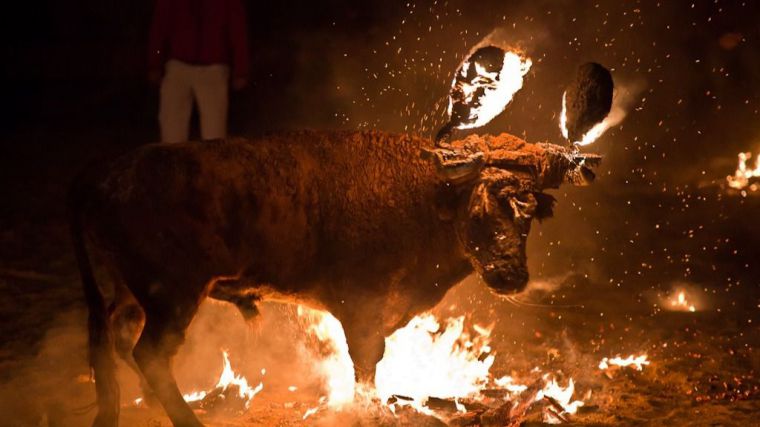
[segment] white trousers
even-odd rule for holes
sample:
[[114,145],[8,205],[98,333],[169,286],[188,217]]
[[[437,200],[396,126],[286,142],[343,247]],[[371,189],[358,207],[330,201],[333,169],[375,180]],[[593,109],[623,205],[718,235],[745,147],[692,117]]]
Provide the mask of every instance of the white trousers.
[[229,80],[229,67],[223,64],[203,65],[193,65],[175,60],[169,60],[166,65],[165,71],[160,90],[159,117],[162,141],[169,143],[188,141],[193,101],[197,103],[199,113],[201,138],[205,140],[212,139],[225,138],[227,129],[227,123]]

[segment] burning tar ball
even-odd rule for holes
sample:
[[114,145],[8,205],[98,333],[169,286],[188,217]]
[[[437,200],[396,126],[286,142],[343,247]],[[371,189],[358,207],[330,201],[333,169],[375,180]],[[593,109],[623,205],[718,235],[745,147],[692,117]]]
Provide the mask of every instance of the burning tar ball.
[[484,126],[497,115],[502,112],[513,96],[522,86],[523,76],[529,71],[531,64],[530,59],[524,58],[517,52],[511,52],[495,46],[486,46],[476,50],[463,62],[456,73],[449,96],[449,121],[438,133],[436,137],[437,142],[450,135],[454,129],[469,129]]
[[567,132],[566,138],[573,142],[582,140],[583,136],[595,125],[600,122],[607,116],[611,109],[613,93],[613,81],[610,73],[604,66],[591,62],[581,65],[578,69],[574,80],[566,90],[565,99],[567,122],[566,126]]

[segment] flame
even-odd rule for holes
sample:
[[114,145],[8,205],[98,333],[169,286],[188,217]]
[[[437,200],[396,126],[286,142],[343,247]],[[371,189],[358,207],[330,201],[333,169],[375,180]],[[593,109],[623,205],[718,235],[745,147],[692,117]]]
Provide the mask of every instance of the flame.
[[333,408],[339,408],[353,401],[356,387],[354,367],[348,351],[348,346],[343,328],[339,320],[327,312],[308,308],[299,305],[297,309],[298,316],[307,324],[307,332],[311,334],[326,348],[328,353],[315,362],[316,370],[326,379],[327,395],[327,405]]
[[727,176],[727,182],[730,187],[738,190],[742,190],[749,186],[751,191],[755,191],[759,188],[757,183],[750,184],[750,178],[760,178],[760,155],[755,157],[755,165],[754,169],[748,169],[747,162],[752,156],[752,152],[742,152],[738,154],[738,163],[737,168],[733,176]]
[[632,367],[638,371],[642,371],[644,365],[648,365],[651,363],[647,360],[648,356],[644,354],[644,355],[637,356],[631,355],[624,359],[620,357],[608,358],[607,357],[603,358],[599,364],[599,369],[604,370],[608,370],[611,366],[626,367]]
[[[231,367],[227,351],[223,351],[224,364],[224,368],[216,387],[226,391],[231,386],[238,386],[238,395],[240,398],[245,400],[245,407],[248,408],[254,396],[263,389],[263,383],[261,382],[254,388],[249,386],[246,378],[241,375],[235,374]],[[266,372],[263,368],[260,374],[264,375]]]
[[[546,407],[544,411],[544,422],[551,424],[557,424],[565,421],[567,415],[571,415],[576,413],[579,407],[583,406],[584,402],[579,400],[571,401],[575,390],[573,378],[569,379],[567,387],[562,387],[557,383],[556,379],[552,379],[546,383],[545,387],[536,395],[535,400],[537,402],[545,398],[550,398],[559,405],[562,409],[554,409],[550,406]],[[544,377],[545,381],[548,377]]]
[[[261,382],[255,387],[250,387],[246,378],[241,375],[237,374],[233,371],[229,359],[228,351],[222,351],[223,357],[223,370],[217,383],[214,390],[220,389],[223,395],[232,385],[237,387],[238,397],[245,402],[245,408],[249,408],[251,402],[255,395],[259,393],[263,388],[263,382]],[[186,402],[191,403],[203,400],[209,393],[203,390],[201,391],[194,391],[190,393],[183,394],[183,398]],[[140,397],[133,401],[135,406],[140,406],[144,399]],[[266,372],[263,368],[260,374],[265,375]]]
[[[327,380],[327,396],[322,396],[316,406],[307,409],[302,416],[304,420],[326,408],[340,409],[357,397],[370,401],[376,398],[395,413],[397,406],[409,406],[422,413],[439,416],[425,404],[432,397],[451,400],[459,413],[467,410],[459,399],[469,398],[477,400],[482,398],[481,392],[487,388],[497,388],[507,392],[506,398],[517,398],[530,388],[518,383],[509,375],[493,380],[489,371],[496,357],[490,353],[490,335],[492,328],[473,325],[471,332],[464,327],[464,315],[441,322],[429,313],[414,317],[409,323],[386,338],[384,356],[376,367],[374,390],[367,385],[355,385],[354,372],[342,326],[338,320],[328,313],[299,306],[298,314],[307,324],[307,330],[332,350],[314,363]],[[528,402],[549,401],[544,410],[545,421],[551,423],[567,421],[567,416],[575,413],[585,403],[581,400],[572,400],[575,389],[574,381],[570,379],[566,387],[560,386],[555,380],[544,374],[542,390],[523,398]]]
[[207,393],[206,391],[194,391],[194,392],[183,394],[183,399],[187,402],[189,403],[202,400],[206,397]]
[[443,328],[432,314],[424,314],[414,318],[405,326],[386,339],[384,358],[377,364],[375,384],[378,397],[384,402],[394,395],[402,395],[413,400],[407,403],[422,412],[426,412],[425,403],[429,397],[448,398],[456,399],[476,395],[489,381],[489,370],[494,361],[494,356],[490,354],[489,340],[490,328],[477,328],[472,336],[464,330],[464,316],[448,319]]
[[671,298],[670,303],[671,309],[679,311],[684,311],[695,312],[696,308],[694,304],[689,303],[687,300],[685,291],[682,290],[678,292],[677,296]]
[[562,135],[565,139],[569,139],[569,132],[567,128],[567,115],[566,100],[566,96],[567,92],[565,90],[562,97],[562,108],[560,116],[560,128]]
[[[457,125],[457,129],[468,129],[480,127],[486,125],[495,117],[502,112],[511,101],[515,93],[523,87],[523,78],[528,72],[532,65],[532,61],[515,52],[505,52],[501,70],[497,72],[489,72],[477,62],[473,63],[477,76],[469,83],[459,83],[456,77],[452,84],[452,88],[456,88],[457,84],[461,84],[460,90],[464,96],[464,103],[471,106],[468,121]],[[466,60],[460,68],[460,76],[464,78],[470,67],[470,62]],[[473,100],[478,88],[483,88],[485,92],[477,99],[477,105]],[[449,97],[448,113],[451,117],[454,102]]]
[[521,384],[517,384],[514,379],[510,376],[505,376],[494,380],[494,384],[500,388],[507,390],[510,396],[517,395],[528,389],[528,386]]

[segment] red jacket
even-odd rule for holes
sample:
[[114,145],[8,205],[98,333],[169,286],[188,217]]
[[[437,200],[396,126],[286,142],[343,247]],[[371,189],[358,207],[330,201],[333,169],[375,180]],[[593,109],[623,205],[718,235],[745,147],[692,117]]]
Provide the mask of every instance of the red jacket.
[[167,59],[176,59],[187,63],[204,65],[221,63],[231,65],[232,77],[247,77],[249,63],[245,12],[241,0],[157,0],[149,38],[149,66],[151,70],[159,70]]

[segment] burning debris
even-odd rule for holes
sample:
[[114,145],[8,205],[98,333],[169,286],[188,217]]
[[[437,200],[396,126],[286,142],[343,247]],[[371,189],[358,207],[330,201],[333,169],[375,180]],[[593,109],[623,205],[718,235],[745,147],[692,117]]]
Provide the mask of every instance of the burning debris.
[[436,136],[436,143],[449,136],[454,129],[470,129],[484,126],[504,110],[511,101],[515,93],[521,89],[523,84],[523,78],[532,65],[532,61],[516,51],[507,51],[497,46],[485,46],[474,51],[460,66],[455,75],[449,97],[448,112],[449,122],[441,128]]
[[[254,387],[250,386],[246,378],[232,370],[227,351],[223,351],[223,370],[215,387],[209,391],[196,391],[182,395],[184,400],[190,404],[191,408],[211,413],[241,414],[249,408],[254,396],[263,389],[263,382]],[[142,405],[144,399],[138,398],[133,402],[138,406]],[[263,368],[260,374],[265,375]]]
[[578,69],[574,80],[569,86],[563,95],[561,121],[561,129],[564,137],[575,144],[580,145],[586,145],[600,136],[606,128],[596,128],[603,125],[604,120],[610,112],[612,107],[613,93],[614,86],[611,74],[606,68],[597,63],[591,62],[581,65]]
[[748,168],[747,163],[752,157],[752,152],[742,152],[738,154],[738,163],[737,168],[733,176],[727,176],[726,180],[729,187],[738,190],[744,191],[748,190],[754,192],[760,189],[760,155],[755,156],[755,166],[751,169]]
[[606,373],[619,369],[629,367],[642,372],[644,365],[649,365],[648,356],[646,354],[637,356],[631,355],[626,358],[622,358],[618,356],[611,358],[606,357],[601,360],[598,367]]
[[584,405],[584,401],[572,400],[573,395],[575,391],[575,387],[573,379],[569,379],[567,387],[560,386],[555,379],[548,380],[548,376],[543,376],[547,381],[545,386],[536,396],[534,401],[538,402],[543,400],[549,403],[544,409],[544,422],[551,424],[556,424],[570,421],[569,416],[576,413],[579,407]]
[[457,399],[475,396],[485,387],[489,380],[489,370],[494,361],[494,355],[490,354],[489,340],[490,328],[475,328],[472,334],[464,329],[464,317],[448,319],[443,327],[431,313],[414,318],[405,326],[386,339],[386,345],[384,357],[377,366],[375,384],[378,396],[382,402],[393,401],[391,409],[398,405],[409,405],[422,412],[430,412],[427,403],[432,396],[441,399]]
[[[508,375],[494,379],[489,371],[496,357],[490,349],[490,335],[493,325],[466,327],[464,316],[439,320],[430,313],[417,316],[386,339],[385,353],[377,368],[374,387],[354,384],[339,380],[353,369],[340,322],[327,320],[331,318],[327,313],[299,307],[299,318],[307,323],[307,329],[332,350],[322,354],[322,359],[315,360],[317,367],[332,366],[321,370],[328,393],[319,399],[318,404],[304,411],[302,418],[307,419],[326,409],[342,410],[349,402],[375,402],[386,407],[396,417],[410,417],[414,414],[422,414],[438,418],[451,425],[518,425],[532,408],[542,407],[544,421],[549,423],[567,422],[584,402],[572,399],[575,389],[574,381],[570,379],[564,388],[549,374],[542,375],[529,386],[520,384]],[[351,389],[351,399],[337,401],[337,405],[327,396],[333,396],[340,390],[345,397]],[[540,375],[539,370],[532,373]]]

